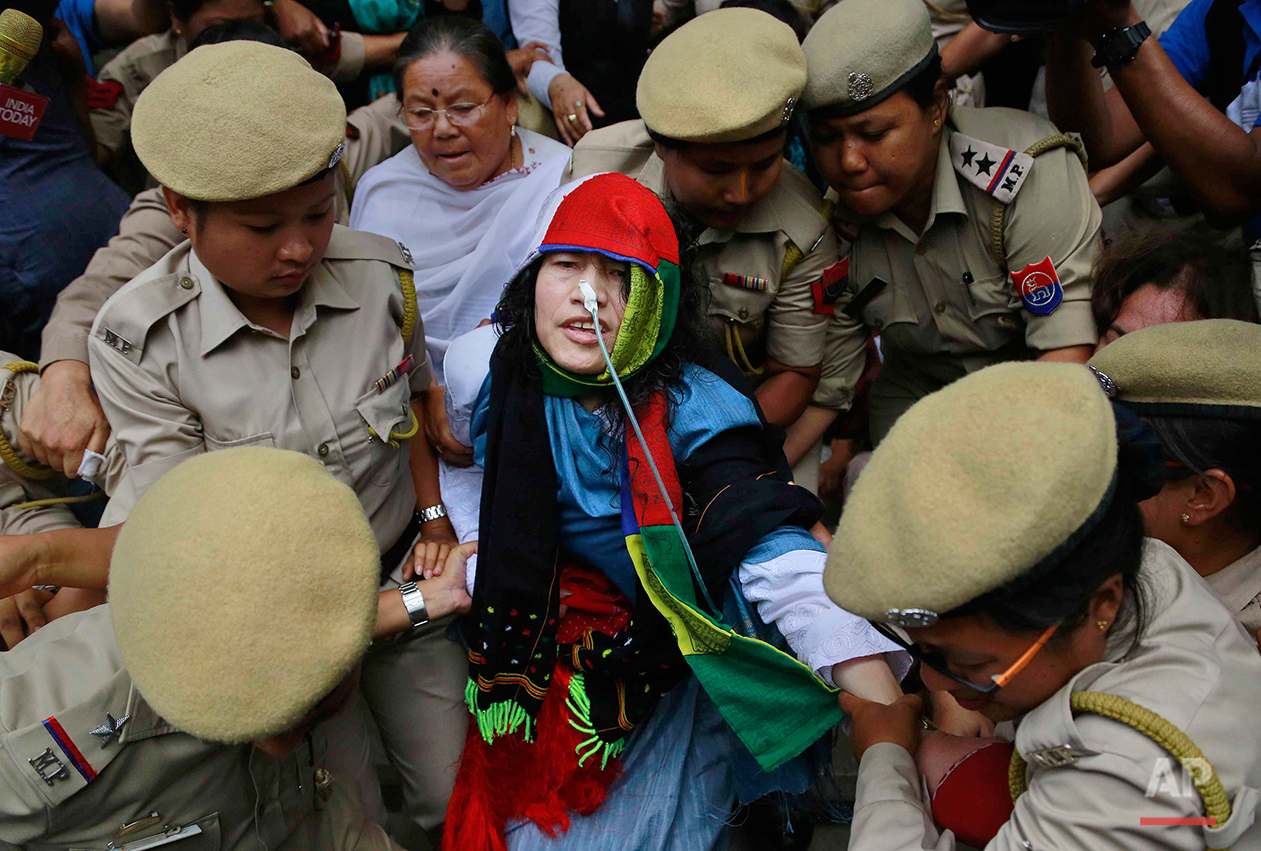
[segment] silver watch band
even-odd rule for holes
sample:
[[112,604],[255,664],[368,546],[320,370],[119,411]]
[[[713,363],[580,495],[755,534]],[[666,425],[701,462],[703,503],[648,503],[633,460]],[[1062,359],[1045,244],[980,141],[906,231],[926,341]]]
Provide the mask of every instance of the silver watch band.
[[443,505],[441,503],[420,509],[416,512],[419,516],[422,523],[446,517],[447,513]]
[[430,622],[423,595],[414,582],[405,582],[398,587],[413,630]]

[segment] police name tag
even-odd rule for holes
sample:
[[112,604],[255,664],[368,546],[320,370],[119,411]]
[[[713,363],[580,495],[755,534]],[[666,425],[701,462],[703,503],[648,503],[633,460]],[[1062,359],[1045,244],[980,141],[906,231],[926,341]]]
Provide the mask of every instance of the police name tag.
[[1027,154],[1004,148],[956,132],[951,135],[949,143],[953,168],[971,183],[1004,205],[1011,203],[1028,175],[1034,158]]

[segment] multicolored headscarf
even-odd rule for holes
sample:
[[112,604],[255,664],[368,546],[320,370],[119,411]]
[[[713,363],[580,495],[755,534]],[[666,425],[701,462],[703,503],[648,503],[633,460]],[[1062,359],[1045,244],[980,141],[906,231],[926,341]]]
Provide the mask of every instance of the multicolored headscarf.
[[[661,354],[672,334],[677,313],[680,283],[678,242],[673,225],[658,197],[632,179],[620,174],[599,174],[580,183],[562,198],[535,251],[527,258],[526,265],[545,253],[564,251],[596,252],[630,265],[631,286],[623,321],[610,357],[621,381],[631,377]],[[535,350],[543,377],[544,394],[571,398],[613,385],[607,370],[598,376],[576,375],[558,366],[536,342]]]

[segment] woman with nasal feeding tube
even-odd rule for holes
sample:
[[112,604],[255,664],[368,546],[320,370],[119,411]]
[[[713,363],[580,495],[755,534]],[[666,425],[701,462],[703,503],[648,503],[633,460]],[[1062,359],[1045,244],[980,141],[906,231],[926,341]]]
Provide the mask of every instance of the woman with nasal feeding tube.
[[[454,404],[453,427],[472,444],[483,478],[477,556],[469,565],[474,603],[464,626],[471,667],[466,700],[474,716],[447,821],[446,844],[463,849],[552,847],[604,848],[613,832],[622,848],[709,848],[723,841],[736,792],[736,764],[755,782],[774,782],[774,770],[810,746],[838,722],[833,683],[888,703],[900,693],[884,654],[900,669],[905,657],[869,626],[825,600],[819,578],[825,553],[806,530],[817,520],[818,501],[789,480],[781,449],[737,372],[708,346],[699,305],[703,284],[692,280],[672,221],[653,192],[621,174],[599,174],[566,187],[545,207],[535,246],[496,309],[496,324],[455,340],[445,362]],[[785,634],[787,651],[731,629],[743,616],[775,624]],[[813,708],[807,721],[784,711],[779,698],[790,693]]]
[[[1162,542],[1145,538],[1137,501],[1158,491],[1165,475],[1158,443],[1132,412],[1111,403],[1100,378],[1081,365],[999,364],[967,377],[913,405],[878,447],[851,495],[829,555],[824,587],[837,603],[871,619],[919,660],[925,686],[950,692],[963,707],[1015,726],[1013,751],[992,742],[931,777],[932,799],[924,800],[914,754],[920,744],[914,696],[885,708],[846,694],[840,700],[853,719],[851,741],[860,764],[851,842],[866,849],[953,849],[958,838],[986,849],[1189,849],[1253,847],[1261,838],[1256,819],[1261,793],[1261,741],[1249,734],[1261,719],[1261,655],[1184,559]],[[921,764],[939,758],[930,742],[919,751]],[[1182,786],[1180,760],[1190,767],[1195,785]]]

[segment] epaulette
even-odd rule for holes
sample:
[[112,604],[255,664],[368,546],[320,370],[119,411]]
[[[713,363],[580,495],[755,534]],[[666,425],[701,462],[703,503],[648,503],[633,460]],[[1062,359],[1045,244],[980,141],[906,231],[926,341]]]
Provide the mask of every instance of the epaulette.
[[148,332],[157,322],[194,299],[200,294],[201,287],[197,277],[187,272],[175,272],[144,280],[133,281],[105,303],[93,326],[92,335],[133,362],[139,362]]
[[401,243],[383,236],[362,231],[358,231],[339,225],[335,225],[323,259],[328,260],[375,260],[388,263],[406,270],[414,270],[414,261],[408,248]]
[[1034,158],[1027,153],[1009,149],[957,132],[950,134],[949,144],[952,164],[956,172],[982,191],[990,195],[1001,204],[1010,204],[1025,181],[1033,164]]

